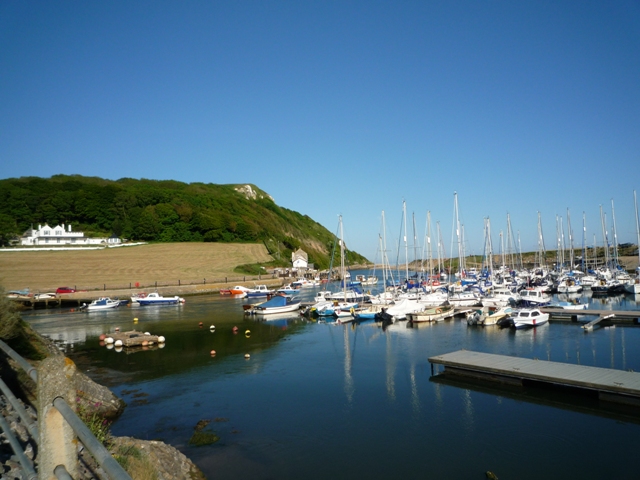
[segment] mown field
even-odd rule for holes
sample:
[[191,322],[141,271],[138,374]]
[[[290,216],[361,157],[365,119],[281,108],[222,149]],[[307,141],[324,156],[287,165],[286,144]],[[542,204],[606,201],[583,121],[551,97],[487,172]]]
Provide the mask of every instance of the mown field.
[[30,288],[34,292],[50,292],[61,286],[74,286],[80,289],[92,289],[106,284],[107,288],[123,287],[132,284],[148,285],[180,282],[184,284],[207,281],[212,284],[215,280],[242,276],[233,272],[236,265],[268,262],[272,260],[263,244],[196,243],[189,242],[154,244],[86,251],[44,251],[20,252],[0,251],[0,284],[7,290]]

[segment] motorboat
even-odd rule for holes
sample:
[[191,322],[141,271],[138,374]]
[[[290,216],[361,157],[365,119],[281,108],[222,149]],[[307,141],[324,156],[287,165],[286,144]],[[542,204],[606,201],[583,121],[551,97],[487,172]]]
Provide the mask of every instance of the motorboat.
[[539,308],[524,308],[522,309],[518,309],[512,317],[513,325],[516,329],[534,327],[542,325],[548,322],[550,314],[541,312]]
[[557,308],[567,310],[583,310],[588,308],[588,303],[583,303],[567,301],[556,301],[548,304],[547,306],[550,308]]
[[256,287],[246,292],[247,297],[266,297],[275,293],[275,291],[273,290],[267,289],[269,288],[265,285],[257,285]]
[[249,313],[261,316],[290,312],[300,309],[300,300],[287,295],[278,294],[269,300],[265,302],[255,305],[248,311]]
[[495,307],[490,306],[488,307],[484,306],[481,308],[475,309],[467,314],[467,321],[468,325],[481,325],[486,326],[497,325],[503,320],[514,313],[515,309],[512,305],[505,305],[507,306]]
[[93,300],[90,304],[82,306],[88,311],[95,311],[112,309],[117,307],[121,304],[119,300],[113,300],[108,297],[101,297],[101,298]]
[[237,285],[229,289],[230,294],[235,295],[245,295],[250,291],[253,289],[239,285]]
[[159,305],[180,304],[185,303],[185,299],[177,296],[171,297],[164,297],[157,293],[158,292],[154,292],[147,295],[146,297],[137,299],[138,304],[142,306],[151,305]]
[[531,305],[538,306],[549,303],[552,298],[549,294],[545,292],[540,288],[532,287],[534,288],[527,288],[520,291],[521,300]]
[[447,318],[451,318],[456,314],[452,305],[444,305],[416,312],[413,312],[406,314],[407,320],[414,322],[436,322],[445,320]]

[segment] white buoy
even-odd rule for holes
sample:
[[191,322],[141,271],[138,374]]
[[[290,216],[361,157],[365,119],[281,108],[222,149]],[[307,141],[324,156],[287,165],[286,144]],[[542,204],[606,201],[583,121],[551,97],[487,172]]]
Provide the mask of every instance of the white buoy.
[[246,353],[248,354],[245,354],[245,358],[248,359],[250,358],[250,354]]
[[122,346],[117,346],[119,347],[115,347],[115,351],[118,352],[122,352],[123,349]]
[[144,335],[150,335],[150,332],[144,332]]
[[123,343],[122,340],[116,340],[114,344],[117,347],[122,347]]
[[160,343],[164,343],[165,341],[165,337],[163,336],[159,336],[158,338],[158,342]]
[[114,339],[112,337],[108,337],[104,340],[107,345],[110,345],[114,343]]
[[211,325],[209,328],[211,329],[209,330],[215,330],[216,326],[215,328],[215,325]]
[[112,349],[114,348],[113,345],[114,344],[107,344],[106,347],[108,349]]

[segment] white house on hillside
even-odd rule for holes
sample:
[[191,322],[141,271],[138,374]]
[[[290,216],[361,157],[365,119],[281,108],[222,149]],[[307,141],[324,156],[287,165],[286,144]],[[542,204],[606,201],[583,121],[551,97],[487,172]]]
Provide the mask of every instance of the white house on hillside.
[[292,253],[292,264],[294,269],[304,269],[308,268],[308,254],[301,249],[299,249]]
[[64,224],[52,228],[46,224],[43,226],[39,224],[37,230],[32,228],[28,229],[21,237],[21,245],[89,245],[112,244],[117,244],[121,243],[121,239],[116,237],[104,238],[90,238],[84,237],[84,232],[73,232],[71,225],[67,225],[67,231]]

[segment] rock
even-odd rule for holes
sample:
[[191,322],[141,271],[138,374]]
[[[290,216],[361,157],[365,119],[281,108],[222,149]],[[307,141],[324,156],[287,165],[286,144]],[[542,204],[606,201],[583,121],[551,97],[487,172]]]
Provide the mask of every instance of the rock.
[[205,480],[205,476],[185,455],[175,448],[160,441],[148,441],[127,437],[114,437],[111,452],[113,456],[123,464],[132,478],[136,478],[135,472],[151,469],[155,472],[158,480]]

